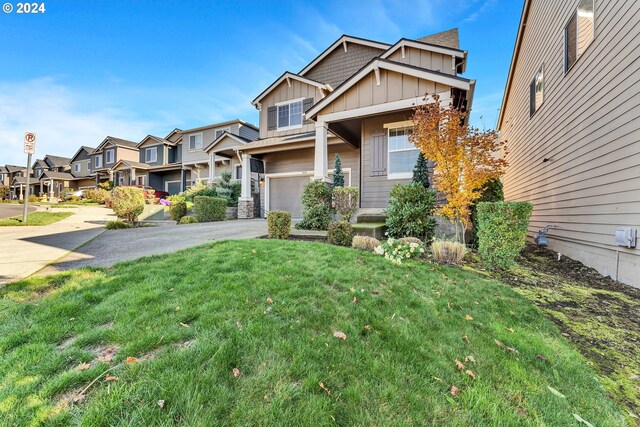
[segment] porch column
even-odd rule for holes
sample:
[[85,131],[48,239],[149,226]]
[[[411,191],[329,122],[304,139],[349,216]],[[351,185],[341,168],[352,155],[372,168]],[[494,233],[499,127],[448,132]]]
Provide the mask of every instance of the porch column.
[[184,192],[186,189],[186,169],[182,168],[184,169],[181,169],[181,183],[180,192]]
[[328,148],[327,139],[328,135],[327,124],[324,122],[317,122],[316,127],[314,159],[314,180],[320,180],[329,181],[328,176]]
[[251,160],[251,156],[248,154],[242,153],[242,168],[241,191],[241,196],[238,202],[238,218],[245,219],[254,218],[254,203],[252,195],[251,182],[251,170],[250,166]]
[[43,182],[41,179],[40,184],[40,189],[39,196],[43,196],[42,195],[44,192],[43,186]]
[[128,185],[135,185],[136,183],[136,177],[135,170],[136,169],[132,168],[130,170],[130,184]]
[[209,157],[209,184],[212,185],[215,179],[216,174],[215,167],[215,153],[212,153]]
[[23,185],[22,183],[20,186],[20,195],[19,200],[24,200]]
[[50,179],[49,182],[49,201],[53,200],[54,196],[54,183],[53,179]]

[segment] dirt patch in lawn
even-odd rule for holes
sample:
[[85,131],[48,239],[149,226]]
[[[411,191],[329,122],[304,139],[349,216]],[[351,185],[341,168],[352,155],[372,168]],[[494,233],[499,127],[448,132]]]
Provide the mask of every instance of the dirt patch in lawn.
[[[532,301],[557,324],[567,339],[574,343],[581,352],[591,363],[600,376],[603,385],[612,397],[623,405],[628,412],[640,417],[640,290],[601,276],[598,272],[564,256],[559,262],[555,252],[528,245],[522,253],[517,266],[508,271],[492,274],[513,287]],[[632,418],[633,422],[640,426],[639,418]]]

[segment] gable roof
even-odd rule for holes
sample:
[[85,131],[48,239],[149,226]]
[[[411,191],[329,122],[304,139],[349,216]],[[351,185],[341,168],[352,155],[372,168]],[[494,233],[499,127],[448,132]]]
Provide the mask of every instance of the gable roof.
[[[405,46],[437,53],[454,56],[456,59],[456,66],[461,65],[462,67],[461,72],[463,73],[466,69],[466,60],[468,52],[455,48],[447,47],[428,43],[423,41],[404,38],[402,38],[379,57],[385,59],[388,57],[399,49],[404,49]],[[404,50],[403,55],[404,57]]]
[[178,134],[179,138],[176,141],[176,143],[181,140],[182,136],[182,130],[178,128],[175,128],[168,134],[164,137],[164,139],[169,140],[176,134]]
[[41,167],[39,168],[45,169],[49,168],[49,165],[42,159],[36,159],[32,166],[32,170],[36,168],[37,167]]
[[95,149],[96,148],[85,146],[81,146],[77,151],[70,159],[70,163],[74,161],[77,156],[84,150],[87,154],[91,154]]
[[72,180],[76,178],[70,173],[66,172],[48,171],[44,171],[40,178],[42,179],[45,177],[55,179],[56,179]]
[[249,127],[257,131],[259,130],[257,127],[251,124],[240,119],[236,119],[223,122],[199,127],[180,131],[183,135],[185,134],[203,130],[212,128],[223,127],[238,123],[238,124]]
[[120,146],[133,149],[136,149],[137,143],[132,141],[122,139],[110,136],[107,136],[98,146],[91,154],[100,153],[106,144],[111,143],[116,146]]
[[152,167],[151,166],[145,163],[134,161],[121,159],[111,169],[115,170],[121,165],[123,165],[131,167],[138,169],[149,169]]
[[47,162],[53,167],[60,167],[69,165],[71,160],[70,158],[63,157],[59,156],[49,155],[47,154],[44,159],[46,163]]
[[176,143],[163,138],[151,135],[148,135],[142,139],[137,145],[137,148],[139,148],[145,143],[149,140],[151,140],[159,144],[171,145],[172,146],[176,145]]
[[521,17],[511,62],[505,88],[498,119],[497,126],[498,130],[500,130],[504,117],[504,113],[506,102],[510,92],[513,75],[517,61],[517,57],[519,52],[528,17],[531,0],[525,0]]
[[375,58],[358,72],[348,79],[330,94],[314,105],[305,113],[305,118],[311,118],[321,111],[326,106],[353,86],[359,81],[376,69],[379,68],[408,75],[443,84],[464,90],[472,90],[475,84],[475,80],[470,80],[465,78],[430,70],[380,58]]
[[21,171],[26,170],[26,167],[6,164],[5,166],[6,170],[10,173],[20,172]]
[[303,76],[321,61],[337,48],[345,48],[346,43],[353,43],[371,47],[377,48],[383,51],[389,48],[389,44],[344,34],[301,70],[298,74],[299,76]]
[[456,49],[459,49],[459,39],[458,28],[454,28],[452,29],[433,34],[423,37],[416,39],[419,41],[435,45],[443,46]]
[[252,140],[231,133],[227,131],[224,131],[221,135],[208,145],[207,147],[203,149],[204,152],[208,152],[226,137],[230,137],[238,142],[242,145],[246,144],[252,141]]
[[304,77],[303,76],[286,71],[277,79],[266,89],[255,98],[255,99],[250,103],[258,108],[259,102],[275,88],[283,82],[283,81],[291,79],[296,80],[309,85],[314,86],[318,88],[322,91],[330,92],[332,89],[329,85]]

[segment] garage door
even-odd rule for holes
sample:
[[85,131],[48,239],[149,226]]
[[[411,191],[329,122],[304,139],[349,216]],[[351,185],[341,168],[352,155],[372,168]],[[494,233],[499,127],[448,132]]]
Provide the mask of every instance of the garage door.
[[269,179],[269,210],[280,210],[287,211],[291,213],[292,218],[302,218],[302,210],[301,197],[304,186],[311,181],[309,176],[296,176],[292,177],[278,177]]
[[166,190],[170,195],[174,195],[180,193],[181,184],[178,180],[177,182],[173,181],[174,182],[166,182],[165,184],[166,188],[165,192]]

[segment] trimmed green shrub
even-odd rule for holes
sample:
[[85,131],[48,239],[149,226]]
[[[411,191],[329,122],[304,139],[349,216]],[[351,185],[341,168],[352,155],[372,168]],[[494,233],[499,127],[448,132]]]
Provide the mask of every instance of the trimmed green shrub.
[[94,188],[85,190],[85,198],[97,203],[101,204],[105,204],[107,199],[110,195],[109,191],[105,190],[101,188]]
[[527,202],[481,202],[477,206],[479,253],[489,267],[507,269],[513,264],[516,257],[524,247],[526,240],[527,230],[533,205]]
[[356,187],[348,187],[340,186],[333,188],[333,199],[336,212],[339,214],[342,220],[349,222],[356,211],[358,203],[359,189]]
[[332,211],[331,207],[332,195],[331,189],[326,183],[321,180],[314,180],[305,186],[302,196],[303,214],[303,220],[296,225],[296,228],[302,229],[319,230],[326,230],[332,219]]
[[337,152],[336,154],[334,164],[333,183],[333,187],[343,187],[344,185],[344,175],[342,169],[341,161],[340,156]]
[[352,242],[352,247],[356,249],[364,250],[368,251],[372,251],[381,244],[379,240],[373,237],[367,236],[354,236]]
[[427,245],[433,240],[436,223],[434,216],[436,205],[436,194],[434,190],[426,188],[421,184],[415,183],[408,184],[399,184],[392,187],[390,194],[389,207],[385,210],[386,218],[387,233],[390,237],[399,238],[411,236],[418,238]]
[[28,197],[28,201],[31,203],[39,202],[40,200],[40,198],[38,196],[34,195],[29,195]]
[[328,228],[327,235],[327,241],[331,244],[342,246],[351,246],[353,237],[352,234],[352,227],[350,223],[346,221],[335,221],[330,224]]
[[482,188],[482,193],[480,197],[474,201],[474,202],[470,207],[470,220],[472,224],[472,229],[470,243],[471,247],[477,247],[478,242],[477,237],[477,233],[478,225],[476,209],[477,204],[481,202],[496,202],[504,200],[503,186],[501,181],[498,179],[491,179],[485,183]]
[[185,200],[180,200],[172,201],[169,207],[169,213],[172,220],[178,221],[187,214],[187,204]]
[[118,221],[116,220],[114,221],[108,221],[105,226],[105,229],[110,230],[122,229],[126,229],[131,228],[131,224],[122,221]]
[[182,225],[187,224],[197,223],[199,222],[198,219],[192,216],[183,216],[178,222],[178,224]]
[[194,196],[194,200],[193,211],[198,221],[203,222],[220,221],[225,220],[227,203],[226,199],[206,196]]
[[111,206],[118,219],[126,221],[130,223],[136,221],[139,215],[143,212],[145,203],[144,192],[141,188],[135,187],[118,186],[112,191],[111,198]]
[[270,211],[267,215],[268,234],[270,239],[286,239],[289,237],[291,224],[291,213],[284,211]]

